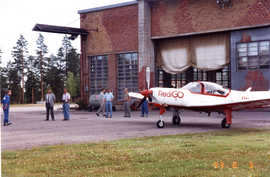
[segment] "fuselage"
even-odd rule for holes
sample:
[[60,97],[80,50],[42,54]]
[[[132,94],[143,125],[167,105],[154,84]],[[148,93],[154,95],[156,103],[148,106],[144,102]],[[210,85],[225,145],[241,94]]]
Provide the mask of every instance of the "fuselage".
[[223,106],[229,107],[233,110],[243,109],[247,107],[260,107],[265,106],[270,104],[270,91],[238,91],[226,89],[226,91],[221,93],[209,91],[207,92],[193,92],[189,90],[182,88],[178,89],[174,88],[150,88],[153,92],[153,102],[162,105],[181,107],[193,108],[198,107],[204,108],[205,107],[216,107]]

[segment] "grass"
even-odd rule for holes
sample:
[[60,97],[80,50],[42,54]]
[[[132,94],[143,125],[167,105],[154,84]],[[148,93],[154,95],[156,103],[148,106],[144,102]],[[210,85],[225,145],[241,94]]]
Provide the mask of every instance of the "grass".
[[81,144],[73,145],[62,145],[42,147],[26,150],[6,151],[2,153],[2,176],[5,177],[61,177],[93,177],[98,176],[111,177],[126,177],[130,176],[143,177],[161,177],[165,176],[176,177],[256,177],[270,177],[270,130],[239,129],[226,131],[179,135],[175,135],[155,137],[121,140],[109,142]]

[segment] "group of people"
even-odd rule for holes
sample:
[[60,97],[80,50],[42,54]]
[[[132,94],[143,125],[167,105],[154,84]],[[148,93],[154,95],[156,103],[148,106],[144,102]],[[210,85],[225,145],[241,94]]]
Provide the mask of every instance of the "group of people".
[[[112,102],[114,97],[112,91],[112,90],[107,89],[102,89],[99,95],[99,108],[96,113],[97,117],[101,115],[107,118],[112,118]],[[130,118],[131,116],[131,112],[130,108],[131,104],[131,99],[128,93],[129,93],[127,88],[125,88],[124,91],[124,98],[123,103],[124,117]],[[141,109],[141,117],[148,117],[148,101],[146,98],[145,100],[142,104]]]
[[[101,115],[106,117],[107,118],[112,118],[112,102],[114,98],[114,96],[112,90],[108,89],[102,89],[102,90],[99,95],[99,103],[100,105],[98,110],[96,113],[97,117]],[[45,97],[46,113],[46,117],[45,121],[49,121],[49,116],[51,115],[52,122],[53,121],[55,121],[54,110],[54,104],[56,100],[56,98],[54,94],[50,88],[49,88]],[[2,104],[4,115],[4,126],[7,126],[12,124],[9,120],[9,112],[10,102],[11,90],[7,90],[1,102]],[[65,87],[63,92],[64,92],[62,96],[63,110],[63,117],[64,115],[63,121],[67,121],[70,120],[70,103],[71,97],[66,88]],[[124,91],[124,98],[123,102],[124,110],[124,117],[130,118],[131,116],[131,112],[130,107],[131,99],[128,93],[129,93],[127,88],[125,88]],[[146,98],[145,100],[142,104],[141,109],[141,117],[148,117],[148,101]]]
[[[112,118],[112,102],[114,98],[114,96],[112,92],[113,91],[109,89],[105,90],[107,89],[102,89],[102,90],[99,95],[99,103],[100,105],[98,111],[96,113],[97,116],[100,116],[100,114],[106,117],[107,118]],[[104,108],[106,113],[105,115],[104,110]]]
[[[49,115],[51,115],[52,122],[53,121],[55,121],[54,112],[54,104],[56,100],[56,98],[54,94],[50,88],[49,88],[47,93],[45,97],[46,113],[46,117],[45,121],[49,121]],[[63,121],[67,121],[70,120],[70,103],[71,97],[66,88],[64,88],[64,92],[62,96],[62,100],[63,114],[64,116]]]
[[[54,121],[55,121],[54,112],[54,104],[56,100],[56,98],[54,94],[50,88],[49,88],[45,97],[46,114],[46,118],[45,121],[49,121],[49,115],[51,115],[51,119]],[[4,126],[7,126],[12,124],[9,120],[9,114],[10,102],[11,90],[7,90],[2,100],[1,101],[3,109],[4,115]],[[63,108],[63,113],[64,117],[63,120],[66,121],[70,119],[70,103],[71,97],[66,88],[64,88],[64,92],[62,96]]]

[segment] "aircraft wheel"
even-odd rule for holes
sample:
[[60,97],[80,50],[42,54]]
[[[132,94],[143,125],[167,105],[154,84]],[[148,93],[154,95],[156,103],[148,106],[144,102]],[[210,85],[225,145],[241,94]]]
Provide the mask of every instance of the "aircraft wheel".
[[178,116],[173,116],[172,121],[173,125],[180,125],[181,123],[181,118]]
[[165,124],[166,123],[162,120],[158,120],[160,121],[157,121],[157,127],[160,128],[164,128]]
[[222,128],[230,128],[231,124],[227,124],[226,118],[224,118],[221,123]]

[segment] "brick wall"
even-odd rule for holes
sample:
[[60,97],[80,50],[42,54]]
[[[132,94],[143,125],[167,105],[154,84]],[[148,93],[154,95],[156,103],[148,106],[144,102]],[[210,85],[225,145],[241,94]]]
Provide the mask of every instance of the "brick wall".
[[173,36],[188,33],[192,33],[221,30],[224,29],[228,29],[246,26],[253,26],[265,24],[270,24],[270,0],[232,0],[232,6],[222,9],[217,5],[215,0],[167,0],[165,1],[160,1],[152,2],[151,9],[152,7],[152,19],[151,23],[152,27],[152,37]]
[[[103,55],[108,54],[108,66],[109,64],[108,72],[109,76],[108,81],[108,87],[113,90],[117,97],[116,89],[117,91],[117,67],[116,54],[124,52],[138,51],[138,6],[136,5],[132,5],[110,9],[94,12],[84,14],[80,14],[80,24],[81,28],[88,30],[89,34],[86,39],[84,47],[82,47],[82,51],[85,55],[85,57],[81,57],[82,63],[83,65],[87,65],[87,56]],[[82,71],[83,75],[81,79],[81,91],[82,97],[87,104],[89,95],[89,94],[84,92],[86,87],[90,88],[89,75],[89,66],[84,66]]]
[[138,51],[138,5],[131,5],[129,6],[119,7],[96,12],[89,13],[85,14],[81,14],[80,20],[81,28],[91,31],[90,32],[87,39],[86,46],[86,51],[87,55],[92,55],[108,53],[114,53],[126,51]]

